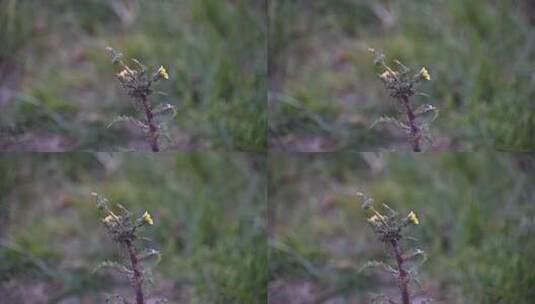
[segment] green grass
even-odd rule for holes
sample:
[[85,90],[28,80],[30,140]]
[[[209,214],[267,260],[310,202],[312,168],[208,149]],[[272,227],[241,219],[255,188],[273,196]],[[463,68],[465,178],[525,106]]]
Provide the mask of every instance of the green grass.
[[[145,230],[144,236],[151,238],[150,245],[163,253],[162,261],[153,269],[154,285],[148,289],[150,295],[167,297],[173,303],[264,303],[267,295],[267,255],[265,227],[265,158],[255,154],[225,154],[205,153],[165,154],[155,157],[136,154],[103,154],[75,153],[64,155],[43,154],[7,155],[0,157],[0,187],[3,193],[0,202],[0,260],[0,295],[13,302],[58,302],[72,298],[88,302],[101,303],[105,293],[131,294],[126,279],[114,276],[110,272],[90,273],[103,260],[118,260],[120,251],[101,227],[91,191],[97,191],[107,195],[112,202],[118,202],[140,214],[146,210],[153,214],[155,225]],[[41,296],[33,296],[29,291],[43,285],[52,291]],[[7,286],[18,285],[26,293],[18,294]]]
[[411,229],[411,235],[417,238],[416,246],[425,250],[429,257],[420,274],[424,290],[441,303],[530,303],[534,295],[535,268],[531,262],[535,249],[535,243],[532,238],[535,192],[533,188],[535,159],[531,155],[517,154],[466,153],[413,156],[400,154],[366,155],[338,153],[300,156],[276,155],[269,160],[270,222],[270,294],[274,297],[286,295],[281,302],[292,303],[304,295],[276,286],[309,285],[310,290],[303,301],[313,302],[322,299],[331,299],[349,303],[362,303],[368,300],[371,293],[385,293],[395,296],[395,284],[374,272],[358,273],[358,269],[368,261],[388,259],[382,245],[374,237],[355,193],[359,191],[367,193],[378,203],[385,202],[404,214],[414,209],[422,223]]
[[[57,0],[40,3],[29,0],[11,0],[0,3],[0,40],[5,41],[0,48],[2,86],[9,94],[2,106],[1,125],[4,135],[0,143],[4,150],[77,150],[117,151],[147,148],[142,135],[127,127],[106,129],[107,124],[116,116],[131,111],[129,99],[112,76],[116,72],[103,48],[109,45],[122,52],[128,57],[138,58],[150,67],[166,66],[170,74],[171,79],[157,88],[167,95],[154,95],[155,100],[176,105],[179,113],[172,125],[171,136],[174,140],[169,149],[189,149],[212,148],[222,150],[260,151],[266,147],[265,83],[266,73],[265,33],[266,29],[263,5],[241,1],[139,1],[139,9],[114,8],[110,1],[76,1]],[[47,139],[53,134],[62,140],[47,149]],[[120,16],[133,15],[131,20]]]
[[[368,129],[374,120],[385,114],[395,113],[394,103],[387,95],[378,79],[373,64],[373,57],[366,49],[372,47],[384,52],[389,59],[399,58],[403,63],[415,69],[426,65],[432,74],[432,80],[420,88],[431,97],[415,97],[416,104],[430,103],[440,108],[440,115],[433,127],[435,142],[434,150],[488,150],[527,151],[535,148],[535,120],[532,101],[535,93],[532,78],[535,59],[533,8],[529,1],[423,1],[415,0],[399,2],[393,1],[380,2],[367,0],[351,1],[292,1],[278,0],[272,2],[270,13],[270,86],[273,105],[270,109],[271,146],[278,149],[302,150],[350,150],[363,151],[381,149],[408,150],[404,135],[389,128]],[[310,146],[310,141],[325,143],[320,148]]]

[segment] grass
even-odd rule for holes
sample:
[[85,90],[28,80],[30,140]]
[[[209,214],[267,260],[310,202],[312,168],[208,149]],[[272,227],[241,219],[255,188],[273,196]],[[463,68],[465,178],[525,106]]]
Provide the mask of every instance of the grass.
[[110,46],[151,66],[166,65],[170,75],[170,81],[159,89],[167,94],[159,96],[157,102],[169,103],[177,107],[179,114],[173,123],[172,136],[174,144],[170,149],[193,149],[210,148],[224,150],[261,151],[266,145],[265,84],[265,19],[263,5],[240,1],[201,0],[197,1],[121,1],[116,5],[104,0],[75,2],[64,0],[57,0],[38,3],[28,0],[8,0],[0,3],[0,40],[5,41],[0,48],[0,79],[2,79],[0,148],[7,150],[53,151],[74,150],[108,151],[147,150],[142,134],[133,129],[105,129],[118,113],[128,113],[129,105],[127,96],[113,80],[113,71],[104,48]]
[[383,246],[377,243],[370,229],[356,192],[366,192],[378,202],[385,202],[399,211],[416,210],[421,224],[410,234],[419,240],[414,244],[426,251],[429,258],[420,270],[421,290],[416,289],[412,294],[429,296],[441,303],[530,303],[534,295],[535,268],[530,264],[535,250],[535,243],[532,239],[535,192],[533,188],[535,159],[527,154],[483,153],[457,153],[413,156],[406,154],[363,154],[337,153],[299,156],[281,154],[270,157],[268,165],[269,170],[270,272],[269,294],[280,303],[323,303],[329,300],[351,303],[365,303],[375,293],[382,293],[397,299],[398,293],[389,280],[374,272],[358,273],[359,268],[371,260],[388,260]]
[[371,46],[410,66],[424,65],[429,68],[434,80],[422,86],[420,90],[431,96],[415,98],[418,104],[431,103],[441,110],[434,131],[435,146],[433,150],[484,150],[529,151],[535,148],[533,100],[534,96],[533,73],[535,58],[533,6],[530,1],[402,1],[336,1],[322,2],[273,0],[269,11],[270,35],[270,148],[278,150],[305,151],[332,151],[409,150],[408,144],[403,143],[403,133],[391,128],[368,130],[372,122],[383,114],[396,113],[395,104],[382,89],[376,73],[370,63],[374,59],[366,50]]
[[[106,193],[112,202],[119,202],[131,210],[150,210],[155,224],[143,234],[152,240],[147,244],[163,253],[161,262],[153,268],[154,285],[148,285],[147,293],[156,297],[165,297],[172,303],[264,303],[266,298],[267,267],[265,222],[265,158],[257,154],[191,153],[183,154],[162,154],[157,157],[137,154],[74,153],[62,155],[50,154],[3,155],[0,159],[0,183],[3,195],[0,201],[0,260],[0,296],[14,303],[77,301],[96,303],[104,302],[105,294],[131,295],[130,288],[125,279],[110,272],[91,273],[93,269],[104,260],[121,260],[121,251],[106,234],[98,219],[91,191]],[[39,294],[40,289],[50,290]]]

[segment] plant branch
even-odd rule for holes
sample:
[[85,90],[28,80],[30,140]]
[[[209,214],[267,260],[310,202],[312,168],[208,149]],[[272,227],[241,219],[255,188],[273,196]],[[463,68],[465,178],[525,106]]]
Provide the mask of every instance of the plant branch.
[[144,304],[144,297],[142,287],[143,281],[143,277],[141,272],[139,269],[139,261],[132,243],[130,240],[125,240],[124,244],[128,252],[134,274],[133,275],[133,281],[132,283],[135,290],[136,298],[136,304]]
[[158,152],[160,151],[158,143],[158,138],[159,136],[157,128],[153,120],[154,114],[153,116],[152,108],[147,98],[148,97],[144,95],[140,96],[140,97],[143,107],[147,121],[147,125],[149,126],[149,139],[152,151],[154,152]]
[[405,107],[408,118],[410,130],[410,140],[413,150],[413,152],[421,152],[420,143],[420,130],[416,125],[415,119],[416,117],[413,110],[410,105],[409,98],[405,96],[404,95],[401,99],[402,103]]
[[404,260],[399,246],[398,241],[392,239],[391,244],[393,248],[395,258],[397,263],[398,273],[398,285],[400,289],[401,293],[401,298],[402,304],[410,304],[410,298],[408,288],[408,281],[409,283],[408,274],[403,267]]

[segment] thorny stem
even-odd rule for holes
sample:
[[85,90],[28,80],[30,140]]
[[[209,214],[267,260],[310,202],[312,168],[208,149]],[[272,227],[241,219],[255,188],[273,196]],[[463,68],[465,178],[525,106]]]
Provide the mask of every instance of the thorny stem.
[[410,105],[409,98],[405,96],[401,97],[402,104],[403,104],[406,110],[408,118],[410,129],[410,140],[413,150],[413,152],[421,152],[420,146],[419,141],[420,143],[420,131],[415,122],[415,115]]
[[151,106],[148,101],[146,96],[144,95],[140,97],[145,113],[147,121],[147,123],[149,127],[149,139],[152,151],[153,152],[158,152],[160,151],[158,143],[158,139],[159,135],[157,129],[157,128],[153,121],[153,115]]
[[397,263],[398,273],[399,274],[398,279],[398,285],[400,289],[401,293],[401,298],[402,304],[411,304],[409,295],[408,286],[409,278],[408,280],[408,275],[406,271],[403,267],[403,262],[404,262],[398,242],[396,240],[392,240],[391,243],[394,251],[394,255]]
[[141,271],[139,269],[139,261],[132,243],[130,240],[126,240],[124,243],[128,253],[131,263],[134,274],[133,279],[133,286],[135,290],[136,298],[136,304],[144,304],[144,297],[142,287],[143,279]]

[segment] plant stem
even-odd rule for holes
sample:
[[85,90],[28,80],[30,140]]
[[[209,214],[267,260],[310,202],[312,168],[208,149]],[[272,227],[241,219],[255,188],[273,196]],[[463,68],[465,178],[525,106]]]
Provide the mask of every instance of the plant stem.
[[405,107],[407,113],[410,129],[410,140],[413,150],[413,152],[421,152],[420,146],[419,144],[420,138],[419,129],[416,125],[415,120],[415,115],[410,105],[409,98],[405,96],[404,95],[401,99],[402,103]]
[[408,275],[406,271],[403,267],[403,262],[404,262],[398,242],[396,240],[392,240],[391,242],[394,252],[395,259],[396,259],[399,277],[398,278],[398,285],[400,289],[401,293],[401,298],[402,304],[410,304],[410,298],[408,288]]
[[147,123],[149,127],[149,141],[151,146],[152,152],[158,152],[160,151],[158,143],[158,139],[159,135],[157,129],[157,128],[153,121],[153,115],[151,106],[148,101],[146,95],[145,97],[144,95],[140,97],[145,113],[147,121]]
[[127,249],[131,264],[134,274],[133,281],[132,283],[135,290],[136,298],[136,304],[144,304],[144,297],[142,288],[143,278],[141,271],[139,269],[139,261],[132,243],[129,239],[124,242]]

